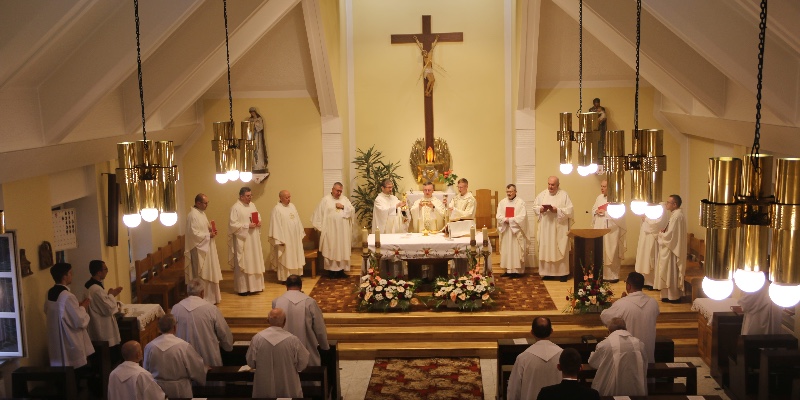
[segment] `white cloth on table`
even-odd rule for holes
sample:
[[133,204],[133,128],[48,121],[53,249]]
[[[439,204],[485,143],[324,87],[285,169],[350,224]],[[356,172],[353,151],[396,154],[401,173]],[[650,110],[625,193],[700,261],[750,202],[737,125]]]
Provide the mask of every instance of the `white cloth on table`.
[[[440,231],[444,226],[444,218],[446,209],[442,201],[432,196],[429,198],[424,197],[415,201],[410,209],[411,219],[411,227],[410,231],[419,233],[426,229],[429,231]],[[432,204],[433,208],[430,207],[426,204]]]
[[[505,269],[507,273],[525,273],[525,256],[527,252],[528,231],[527,214],[525,202],[518,196],[511,200],[507,198],[502,199],[499,203],[497,209],[496,217],[499,236],[500,263],[500,267]],[[507,213],[507,208],[514,208],[514,213],[513,217],[506,217]]]
[[165,315],[163,308],[158,304],[126,304],[123,306],[125,311],[125,317],[135,317],[137,320],[139,330],[142,331],[146,330],[148,324],[157,319]]
[[647,372],[648,364],[645,359],[645,353],[644,343],[625,330],[620,329],[613,332],[604,340],[597,344],[595,351],[591,353],[588,362],[597,372],[592,382],[592,388],[599,392],[601,396],[647,396]]
[[323,317],[322,313],[316,301],[312,298],[298,290],[288,290],[284,294],[276,299],[272,303],[272,309],[279,308],[285,311],[286,319],[286,323],[284,329],[298,338],[309,352],[310,356],[308,365],[313,366],[321,366],[321,360],[318,348],[325,350],[329,349],[326,326]]
[[88,331],[90,339],[94,341],[108,341],[109,346],[117,346],[121,341],[119,330],[116,319],[114,316],[118,309],[117,301],[115,297],[110,294],[101,286],[97,284],[93,284],[87,289],[86,296],[91,301],[88,309],[89,319]]
[[185,268],[185,277],[187,283],[196,278],[200,278],[204,284],[204,299],[213,304],[217,304],[222,299],[218,283],[223,279],[216,246],[216,237],[212,238],[210,230],[211,226],[205,212],[193,206],[187,216],[187,224],[185,238],[185,257],[188,262]]
[[[322,198],[311,218],[312,225],[320,234],[320,250],[325,261],[324,269],[334,271],[349,271],[352,245],[352,231],[354,212],[354,208],[346,196],[341,195],[336,200],[330,193]],[[342,209],[337,209],[337,203],[343,205]]]
[[717,301],[709,298],[696,298],[692,305],[691,310],[700,313],[707,321],[710,327],[712,324],[714,312],[732,312],[731,307],[738,306],[739,304],[738,300],[734,298],[728,298]]
[[[229,246],[228,261],[234,272],[234,290],[238,293],[256,292],[263,291],[264,287],[263,274],[265,270],[265,266],[260,236],[260,227],[248,228],[253,214],[258,212],[254,203],[245,204],[239,200],[231,207],[228,236]],[[264,222],[260,214],[258,214],[259,222]]]
[[[75,295],[65,285],[55,285],[48,293],[44,308],[47,322],[48,349],[50,362],[50,366],[70,366],[78,368],[87,364],[87,357],[95,352],[87,330],[90,317],[84,308],[80,306]],[[51,293],[55,299],[50,300]]]
[[151,373],[156,382],[169,398],[192,398],[192,380],[203,386],[206,381],[206,371],[203,359],[195,349],[187,342],[171,334],[167,333],[159,336],[147,344],[144,350],[143,367]]
[[653,286],[653,273],[657,266],[658,260],[658,233],[665,228],[669,219],[666,213],[657,219],[653,219],[645,217],[642,222],[640,229],[638,241],[635,265],[635,271],[641,273],[645,278],[645,285]]
[[602,276],[604,280],[618,280],[621,262],[624,258],[627,247],[626,240],[627,229],[624,217],[617,218],[613,218],[608,215],[607,210],[601,216],[598,211],[600,207],[608,204],[607,198],[604,194],[599,194],[592,208],[592,227],[596,229],[610,229],[610,232],[603,236],[603,259],[604,259]]
[[558,384],[562,379],[562,374],[557,368],[562,348],[548,340],[540,339],[518,356],[514,364],[508,383],[507,400],[536,399],[542,387]]
[[[568,258],[569,252],[569,241],[568,234],[574,212],[573,205],[566,191],[560,189],[552,196],[548,189],[539,193],[534,202],[533,209],[538,221],[538,232],[537,239],[538,243],[539,275],[544,276],[564,276],[569,274]],[[556,208],[555,213],[550,210],[541,211],[542,205],[550,205]]]
[[269,242],[272,247],[270,268],[277,271],[278,281],[285,281],[291,274],[302,275],[305,262],[302,240],[306,236],[296,208],[291,202],[287,206],[279,202],[273,207],[270,219],[269,234]]
[[166,398],[165,394],[161,388],[155,381],[150,372],[141,367],[138,363],[130,361],[125,361],[118,366],[110,373],[108,383],[108,400],[162,400]]
[[249,347],[246,356],[248,366],[255,369],[254,385],[252,394],[253,398],[270,397],[304,398],[298,373],[307,367],[309,359],[309,353],[297,337],[279,327],[271,326],[253,336]]
[[449,217],[449,221],[472,220],[475,218],[476,208],[476,200],[470,191],[463,195],[458,193],[449,201],[448,208],[452,208]]
[[176,336],[191,344],[204,360],[205,365],[212,366],[222,366],[220,347],[228,351],[232,350],[233,337],[230,329],[226,321],[217,307],[196,296],[189,296],[174,306],[171,311],[177,322]]
[[399,233],[406,232],[408,227],[408,218],[403,216],[401,212],[398,212],[396,205],[401,201],[396,196],[380,193],[374,201],[372,224],[372,232],[379,231],[382,233]]
[[621,318],[625,321],[627,329],[632,335],[644,343],[647,363],[651,363],[655,362],[654,351],[655,353],[656,321],[660,312],[658,302],[641,291],[637,291],[629,294],[625,297],[619,299],[614,302],[611,307],[603,311],[600,315],[601,320],[604,325],[608,326],[613,318]]
[[662,291],[661,296],[670,300],[677,300],[682,297],[684,290],[684,281],[688,243],[687,238],[687,227],[685,215],[681,209],[675,209],[670,216],[668,224],[664,231],[658,234],[659,250],[657,267],[654,272],[654,282],[653,287]]
[[773,303],[769,295],[769,290],[770,282],[766,281],[763,287],[758,291],[751,293],[743,292],[738,302],[741,306],[744,313],[741,335],[751,335],[758,334],[762,335],[782,333],[782,322],[783,308]]

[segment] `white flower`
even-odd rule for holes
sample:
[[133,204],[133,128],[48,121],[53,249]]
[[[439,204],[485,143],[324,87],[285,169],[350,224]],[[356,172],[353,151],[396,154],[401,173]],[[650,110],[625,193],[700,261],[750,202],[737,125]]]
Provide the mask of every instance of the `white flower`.
[[385,279],[381,279],[379,283],[381,285],[385,285],[383,286],[387,285],[387,280]]
[[449,292],[453,290],[453,287],[448,287],[450,286],[444,288],[445,293],[446,292]]
[[383,290],[383,286],[376,286],[375,289],[376,292],[379,292]]
[[578,295],[581,296],[585,295],[584,294],[584,290],[583,289],[579,289],[578,291]]
[[361,288],[365,288],[370,286],[370,283],[368,282],[363,282],[360,286]]
[[480,284],[476,286],[475,290],[480,293],[481,292],[485,290],[485,285],[481,284]]
[[447,282],[450,286],[451,285],[455,284],[455,279],[451,279]]
[[391,292],[387,291],[386,294],[386,298],[388,299],[392,299],[394,296],[395,295]]
[[379,293],[375,295],[375,299],[378,301],[382,301],[384,298],[382,294]]
[[457,297],[463,301],[466,299],[466,295],[462,293],[462,294]]
[[600,293],[603,294],[607,293],[606,292],[606,289],[602,287],[600,289]]
[[474,291],[475,289],[475,287],[473,286],[467,286],[467,291]]
[[406,292],[405,293],[405,298],[409,299],[412,298],[413,294],[412,292],[408,291]]
[[372,296],[372,292],[367,292],[365,295],[364,299],[365,301],[370,299]]
[[403,286],[401,285],[405,285],[406,282],[403,280],[401,280],[397,282],[397,284]]
[[370,276],[369,275],[365,275],[361,277],[361,281],[363,281],[361,282],[369,280]]
[[397,288],[397,292],[402,293],[406,290],[405,289],[403,286],[398,286]]
[[456,288],[458,289],[455,289],[455,293],[458,294],[464,293],[463,292],[460,288]]

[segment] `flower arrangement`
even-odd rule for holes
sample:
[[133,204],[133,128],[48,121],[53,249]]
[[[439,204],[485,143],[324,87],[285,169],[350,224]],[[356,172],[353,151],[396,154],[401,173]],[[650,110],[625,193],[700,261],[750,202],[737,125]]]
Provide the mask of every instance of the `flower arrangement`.
[[387,279],[379,276],[375,268],[368,268],[368,274],[361,277],[358,293],[358,303],[357,307],[359,311],[387,311],[391,309],[406,311],[412,305],[419,304],[419,300],[413,296],[417,286],[416,282],[402,279],[401,277]]
[[614,294],[608,282],[604,282],[598,277],[594,277],[592,272],[594,268],[591,264],[588,269],[581,263],[581,267],[583,271],[583,281],[579,283],[577,292],[573,292],[573,289],[569,289],[566,298],[570,303],[563,311],[565,313],[580,313],[597,312],[602,310],[611,306],[611,299]]
[[444,183],[448,186],[454,185],[457,183],[458,177],[453,171],[451,168],[450,170],[446,171],[441,175],[440,174],[438,178],[439,182],[443,182]]
[[450,278],[437,278],[433,292],[434,307],[438,307],[449,302],[461,310],[468,310],[472,311],[480,309],[484,305],[491,306],[494,301],[490,296],[496,289],[493,278],[482,275],[480,267],[474,269],[469,271],[468,275]]

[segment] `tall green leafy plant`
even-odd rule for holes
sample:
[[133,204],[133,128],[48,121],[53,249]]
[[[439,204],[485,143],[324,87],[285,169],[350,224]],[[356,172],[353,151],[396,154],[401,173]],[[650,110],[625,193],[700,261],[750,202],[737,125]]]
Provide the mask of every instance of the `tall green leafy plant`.
[[374,145],[367,150],[357,149],[358,154],[353,162],[355,166],[357,173],[358,182],[351,200],[356,212],[358,218],[364,226],[371,227],[372,223],[374,200],[381,191],[380,187],[383,180],[387,178],[391,179],[394,187],[393,193],[398,192],[398,186],[397,181],[403,178],[395,172],[400,167],[400,162],[385,162],[383,154],[379,151],[374,149]]

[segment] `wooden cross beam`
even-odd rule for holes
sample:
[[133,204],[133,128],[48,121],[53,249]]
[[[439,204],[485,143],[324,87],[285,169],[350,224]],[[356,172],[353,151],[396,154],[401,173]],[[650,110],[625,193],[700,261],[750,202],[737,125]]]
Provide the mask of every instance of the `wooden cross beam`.
[[[422,15],[422,33],[412,34],[391,34],[391,43],[396,44],[421,43],[425,51],[430,52],[434,42],[463,42],[463,32],[437,33],[431,33],[431,15]],[[433,99],[432,93],[429,97],[425,95],[425,89],[428,83],[428,78],[426,77],[423,83],[425,127],[425,139],[426,149],[434,147]]]

